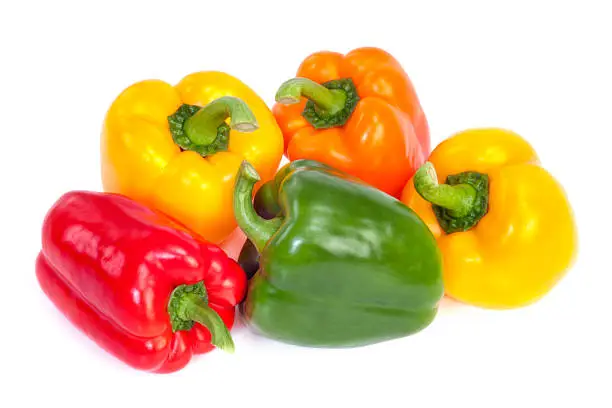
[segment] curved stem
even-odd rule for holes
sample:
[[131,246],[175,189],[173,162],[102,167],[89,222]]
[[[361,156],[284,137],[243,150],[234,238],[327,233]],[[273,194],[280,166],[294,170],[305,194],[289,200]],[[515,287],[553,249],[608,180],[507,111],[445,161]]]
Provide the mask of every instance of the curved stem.
[[234,191],[234,215],[239,226],[245,234],[255,245],[258,251],[262,252],[267,243],[280,227],[282,220],[281,218],[274,218],[270,220],[266,220],[258,215],[253,206],[252,198],[254,186],[260,178],[254,167],[246,161],[243,161],[237,175]]
[[307,78],[294,78],[287,81],[281,85],[276,94],[276,101],[280,103],[287,104],[299,103],[301,97],[305,97],[314,102],[318,109],[322,110],[332,115],[340,111],[345,108],[347,95],[342,91],[334,89],[329,89]]
[[211,343],[220,349],[228,352],[233,353],[235,349],[234,343],[229,331],[220,316],[214,310],[209,307],[201,297],[193,293],[185,293],[181,299],[180,305],[176,312],[180,318],[189,321],[194,321],[199,323],[207,328],[211,334]]
[[225,124],[225,121],[229,116],[231,128],[243,132],[250,132],[256,130],[258,126],[256,119],[254,115],[245,102],[238,98],[230,96],[224,96],[213,101],[203,107],[192,116],[187,119],[184,125],[184,132],[194,145],[208,145],[212,143],[216,140],[218,134],[218,130],[221,125]]
[[477,195],[477,190],[469,184],[463,184],[451,185],[438,183],[437,175],[433,163],[427,162],[416,171],[414,178],[414,186],[418,194],[430,203],[448,209],[450,214],[455,217],[462,217],[468,214],[474,206]]

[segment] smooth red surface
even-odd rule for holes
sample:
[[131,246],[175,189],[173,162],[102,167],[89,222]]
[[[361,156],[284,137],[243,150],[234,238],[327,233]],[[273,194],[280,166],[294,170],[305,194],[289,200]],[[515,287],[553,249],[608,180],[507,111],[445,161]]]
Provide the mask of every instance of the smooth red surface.
[[170,294],[176,286],[204,281],[209,297],[209,306],[217,312],[229,328],[233,327],[236,305],[243,299],[246,289],[246,276],[236,262],[228,257],[222,249],[199,238],[165,216],[127,198],[118,195],[88,192],[70,192],[61,197],[48,212],[42,229],[42,250],[37,259],[36,270],[38,280],[44,292],[69,320],[99,345],[129,365],[138,369],[157,372],[172,372],[184,367],[194,354],[206,353],[212,349],[209,330],[197,323],[190,331],[172,332],[167,306]]

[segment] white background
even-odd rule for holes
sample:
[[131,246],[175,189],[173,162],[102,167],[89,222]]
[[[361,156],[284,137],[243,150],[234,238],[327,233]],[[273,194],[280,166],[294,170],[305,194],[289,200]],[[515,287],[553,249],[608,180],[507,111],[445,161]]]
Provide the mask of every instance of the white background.
[[[0,406],[124,407],[177,406],[358,407],[541,407],[565,403],[575,407],[611,407],[610,294],[612,214],[610,187],[612,119],[611,15],[604,2],[450,2],[330,1],[271,2],[260,1],[134,2],[2,1],[0,8],[0,176],[1,180],[0,221]],[[575,209],[580,235],[580,254],[574,268],[549,296],[533,307],[507,312],[484,311],[463,306],[443,308],[433,325],[418,335],[369,347],[347,350],[318,350],[288,346],[255,336],[242,326],[235,329],[236,355],[214,352],[194,359],[188,367],[172,376],[140,373],[113,359],[67,323],[37,287],[33,264],[40,245],[40,226],[46,210],[63,192],[75,189],[100,190],[99,134],[105,110],[123,88],[144,78],[160,78],[172,83],[197,70],[224,70],[244,80],[271,104],[278,84],[292,76],[303,57],[322,48],[345,52],[360,46],[379,46],[396,55],[411,76],[429,119],[434,145],[450,134],[466,128],[484,126],[509,127],[526,137],[539,153],[544,165],[563,183]]]

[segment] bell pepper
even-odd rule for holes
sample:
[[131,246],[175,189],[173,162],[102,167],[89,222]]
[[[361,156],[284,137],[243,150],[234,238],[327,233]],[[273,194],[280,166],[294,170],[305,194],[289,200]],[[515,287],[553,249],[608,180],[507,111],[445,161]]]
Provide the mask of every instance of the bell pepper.
[[289,160],[308,159],[319,161],[357,177],[389,194],[398,197],[407,181],[428,156],[430,147],[428,123],[412,83],[400,64],[392,55],[378,48],[358,48],[345,55],[335,52],[317,52],[307,57],[299,67],[296,78],[288,80],[278,90],[273,112],[283,132],[285,143],[285,152]]
[[219,72],[197,72],[185,77],[175,86],[159,80],[146,80],[130,86],[120,94],[110,107],[105,120],[102,136],[101,160],[104,191],[122,194],[168,214],[212,243],[219,243],[229,236],[236,227],[231,208],[234,179],[242,160],[249,160],[266,180],[273,177],[280,163],[283,147],[282,133],[266,103],[246,85],[230,75]]
[[530,144],[519,135],[509,130],[484,128],[463,131],[447,139],[434,149],[428,163],[419,169],[403,192],[402,201],[416,211],[436,237],[444,259],[444,282],[447,295],[462,302],[486,308],[503,309],[520,307],[533,303],[550,291],[565,274],[576,255],[577,233],[572,210],[562,187],[549,172],[540,166],[539,158]]
[[242,308],[247,323],[259,333],[280,341],[304,346],[327,347],[353,347],[370,344],[413,334],[427,327],[436,315],[438,303],[443,295],[440,255],[433,235],[415,213],[396,199],[366,184],[362,181],[317,162],[299,159],[281,169],[274,179],[276,201],[281,209],[280,216],[267,220],[256,214],[251,198],[254,184],[259,180],[256,170],[245,161],[236,180],[234,208],[238,224],[261,255],[259,270],[250,281],[249,292]]
[[188,232],[186,228],[162,214],[121,195],[76,191],[66,193],[51,207],[44,220],[42,231],[42,249],[36,261],[36,274],[42,290],[68,320],[100,346],[125,363],[137,369],[161,373],[176,371],[185,366],[193,355],[209,352],[216,346],[231,352],[234,346],[229,330],[234,323],[235,307],[243,298],[246,290],[246,278],[239,266],[218,247]]

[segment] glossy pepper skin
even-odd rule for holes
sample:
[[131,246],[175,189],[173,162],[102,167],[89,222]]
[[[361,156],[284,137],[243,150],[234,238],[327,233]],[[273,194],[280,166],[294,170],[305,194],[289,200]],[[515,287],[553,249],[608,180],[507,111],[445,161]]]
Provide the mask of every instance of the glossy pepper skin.
[[[60,311],[77,327],[101,347],[125,363],[137,369],[161,373],[176,371],[185,366],[193,355],[212,351],[214,343],[228,351],[234,348],[228,330],[233,325],[236,305],[243,299],[246,289],[246,280],[238,265],[216,246],[191,235],[182,227],[163,215],[125,197],[112,194],[77,191],[64,194],[47,213],[42,230],[42,249],[36,261],[36,274],[41,288]],[[195,319],[207,325],[194,324]]]
[[147,80],[134,84],[122,92],[112,104],[105,119],[101,145],[102,180],[105,191],[122,194],[166,213],[211,242],[220,243],[237,227],[231,210],[234,179],[241,162],[247,159],[260,172],[263,180],[271,179],[278,168],[283,152],[283,137],[275,119],[263,100],[245,84],[230,75],[220,72],[207,71],[189,74],[174,86],[159,80]]
[[398,61],[386,51],[376,48],[358,48],[345,55],[335,52],[324,51],[312,54],[303,61],[297,72],[297,77],[284,83],[277,93],[273,112],[283,132],[285,143],[285,154],[290,160],[307,159],[319,161],[357,177],[385,192],[398,197],[407,181],[428,156],[430,147],[429,130],[427,120],[411,81]]
[[[535,302],[551,290],[571,266],[577,250],[577,232],[572,210],[562,187],[540,164],[537,154],[527,141],[517,134],[504,129],[484,128],[463,131],[450,137],[434,149],[427,165],[420,169],[403,192],[402,201],[416,211],[436,237],[444,258],[444,279],[446,294],[462,302],[486,308],[501,309],[521,307]],[[442,184],[465,172],[482,175],[479,197],[474,201],[471,197],[474,189],[455,181],[452,187]],[[452,212],[463,206],[471,211],[466,217]],[[435,205],[422,197],[428,197]]]
[[427,327],[436,315],[438,302],[443,294],[440,255],[432,234],[414,212],[392,197],[356,179],[316,162],[301,160],[284,167],[275,178],[277,199],[282,214],[268,221],[255,212],[250,199],[253,186],[258,178],[254,169],[245,162],[236,182],[235,211],[239,225],[261,254],[259,270],[251,280],[243,311],[249,325],[265,335],[284,342],[312,347],[355,347],[410,335]]

